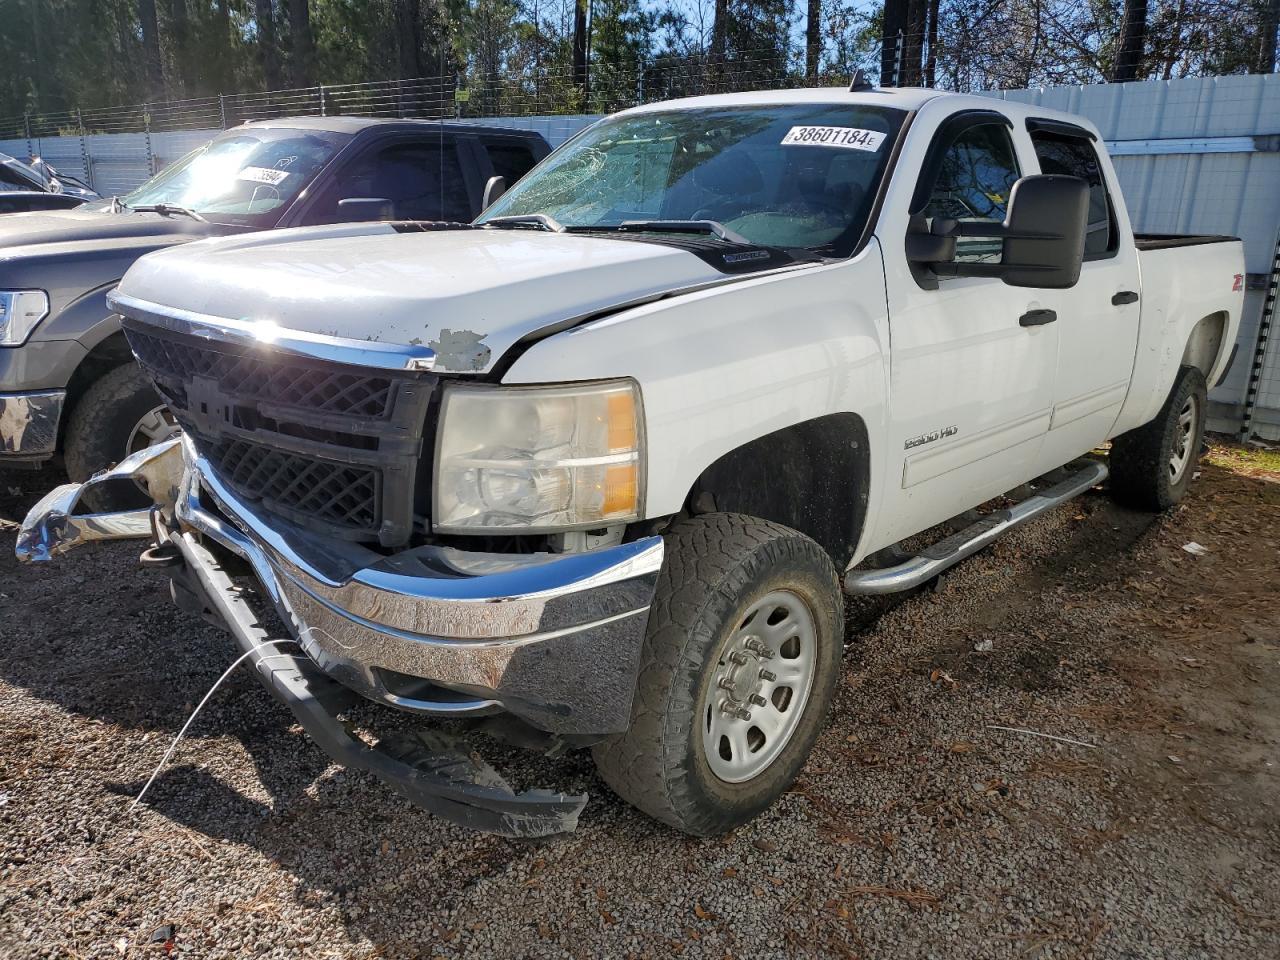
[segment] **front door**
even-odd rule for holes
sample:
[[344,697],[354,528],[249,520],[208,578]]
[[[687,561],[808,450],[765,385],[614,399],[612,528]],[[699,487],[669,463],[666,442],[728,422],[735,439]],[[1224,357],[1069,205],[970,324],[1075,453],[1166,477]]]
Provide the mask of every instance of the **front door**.
[[[884,239],[892,345],[888,457],[883,528],[877,527],[875,540],[884,545],[944,520],[1033,478],[1051,417],[1058,342],[1057,324],[1026,322],[1048,306],[1048,291],[1010,287],[998,279],[967,277],[917,280],[906,265],[902,239]],[[1003,114],[986,110],[951,116],[934,135],[911,206],[912,215],[1003,222],[1012,186],[1034,163],[1025,134],[1014,130]],[[1001,241],[968,237],[957,242],[956,261],[999,261]]]

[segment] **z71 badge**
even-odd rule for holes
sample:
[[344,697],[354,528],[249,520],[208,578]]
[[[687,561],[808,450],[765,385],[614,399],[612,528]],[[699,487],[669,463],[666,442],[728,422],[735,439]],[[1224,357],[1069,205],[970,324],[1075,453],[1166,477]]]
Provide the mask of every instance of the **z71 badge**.
[[917,437],[906,440],[904,448],[908,450],[940,439],[952,436],[958,433],[958,426],[952,425]]

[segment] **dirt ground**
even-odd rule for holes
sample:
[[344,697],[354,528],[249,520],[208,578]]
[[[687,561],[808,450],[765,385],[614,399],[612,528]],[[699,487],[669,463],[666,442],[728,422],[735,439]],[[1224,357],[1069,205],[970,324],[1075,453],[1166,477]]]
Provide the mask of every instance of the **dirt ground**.
[[471,834],[417,812],[379,783],[332,767],[248,673],[234,675],[213,699],[141,806],[129,806],[189,711],[234,657],[231,639],[170,607],[163,581],[137,568],[135,544],[86,551],[42,568],[19,567],[11,556],[16,522],[56,475],[0,474],[0,957],[133,957],[655,957],[1266,958],[1280,956],[1280,455],[1215,445],[1187,502],[1161,519],[1125,511],[1096,491],[1022,529],[950,573],[934,591],[850,607],[846,677],[825,733],[796,787],[759,820],[723,840],[695,841],[651,822],[610,795],[583,754],[552,760],[503,754],[518,779],[593,794],[577,833],[537,844]]

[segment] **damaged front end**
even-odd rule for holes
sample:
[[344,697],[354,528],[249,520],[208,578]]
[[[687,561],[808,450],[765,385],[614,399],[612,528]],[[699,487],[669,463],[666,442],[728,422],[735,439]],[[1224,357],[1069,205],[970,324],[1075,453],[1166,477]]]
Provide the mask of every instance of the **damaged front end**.
[[[433,730],[370,746],[346,728],[338,715],[362,697],[425,717],[460,718],[506,714],[562,745],[584,744],[624,729],[629,722],[643,635],[664,549],[659,536],[578,554],[494,554],[427,544],[389,553],[319,534],[247,502],[226,484],[186,436],[142,450],[89,482],[58,487],[32,508],[20,530],[16,550],[21,561],[46,561],[85,542],[133,538],[152,540],[142,560],[170,577],[178,604],[218,621],[231,632],[264,683],[335,762],[375,774],[418,806],[469,828],[510,836],[543,836],[573,830],[587,797],[539,789],[517,793],[464,743]],[[83,493],[99,484],[136,483],[155,500],[150,509],[108,514],[79,513]],[[257,615],[231,576],[247,564],[300,652],[279,645],[284,639]]]

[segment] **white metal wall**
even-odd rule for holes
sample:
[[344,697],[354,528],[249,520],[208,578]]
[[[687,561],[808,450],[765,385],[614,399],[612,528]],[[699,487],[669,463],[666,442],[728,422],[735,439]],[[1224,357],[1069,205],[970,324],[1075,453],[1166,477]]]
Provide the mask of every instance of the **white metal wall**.
[[[1237,358],[1224,384],[1211,391],[1211,427],[1233,433],[1238,428],[1265,293],[1259,287],[1271,267],[1280,221],[1280,74],[1005,91],[991,95],[1081,114],[1098,126],[1111,152],[1135,228],[1142,232],[1224,234],[1242,237],[1251,282],[1237,343]],[[1262,436],[1280,440],[1280,351],[1271,339],[1254,417],[1254,429]]]

